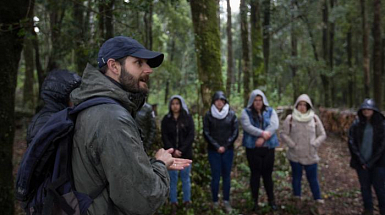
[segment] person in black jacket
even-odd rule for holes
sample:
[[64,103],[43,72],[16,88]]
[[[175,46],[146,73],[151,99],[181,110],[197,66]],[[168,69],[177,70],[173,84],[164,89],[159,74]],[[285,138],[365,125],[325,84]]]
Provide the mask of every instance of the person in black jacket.
[[376,106],[374,100],[370,99],[365,99],[358,111],[358,118],[352,125],[349,131],[349,139],[348,144],[351,155],[351,160],[350,164],[357,172],[361,188],[361,192],[364,204],[364,210],[363,214],[373,214],[373,204],[371,187],[373,186],[377,196],[381,215],[385,215],[385,135],[385,118]]
[[[165,115],[162,121],[161,126],[162,139],[165,149],[174,148],[173,157],[178,158],[192,159],[192,146],[194,139],[194,122],[189,112],[186,104],[183,98],[177,94],[171,97],[169,104],[169,113]],[[169,169],[170,181],[170,199],[173,209],[172,213],[176,214],[177,198],[177,191],[178,173],[180,172],[180,175],[182,182],[183,200],[185,207],[191,203],[191,186],[190,177],[191,165],[180,171],[170,170]]]
[[217,91],[213,96],[211,109],[205,114],[203,125],[204,136],[208,144],[208,156],[211,168],[211,172],[212,176],[211,185],[212,198],[214,207],[218,207],[218,197],[220,177],[222,174],[223,190],[223,199],[225,208],[229,213],[232,209],[229,202],[230,194],[230,183],[231,179],[230,176],[233,159],[233,153],[234,143],[238,136],[238,121],[235,112],[230,109],[227,99],[222,91]]
[[155,115],[151,105],[146,102],[142,107],[137,113],[135,119],[138,125],[141,130],[141,134],[143,141],[144,148],[145,148],[147,152],[150,148],[155,138],[156,133],[157,129],[156,124]]
[[41,90],[41,97],[44,102],[44,106],[38,113],[34,115],[31,122],[28,127],[26,140],[28,146],[30,144],[33,138],[44,124],[48,121],[52,114],[62,110],[71,105],[69,97],[71,92],[80,85],[81,81],[81,77],[74,73],[67,70],[56,69],[51,71],[45,79],[42,85]]

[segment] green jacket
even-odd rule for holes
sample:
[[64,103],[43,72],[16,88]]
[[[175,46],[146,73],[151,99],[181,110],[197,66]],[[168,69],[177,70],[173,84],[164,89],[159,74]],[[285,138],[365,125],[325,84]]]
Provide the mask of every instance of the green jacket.
[[72,163],[75,186],[79,192],[89,194],[107,185],[106,189],[95,199],[88,210],[88,214],[153,214],[166,201],[169,190],[169,177],[165,163],[148,158],[144,150],[137,125],[133,117],[145,101],[142,97],[125,91],[97,70],[88,64],[83,75],[82,85],[71,93],[71,99],[76,105],[92,97],[102,96],[112,98],[118,101],[123,105],[107,104],[91,107],[83,111],[78,115],[75,128]]

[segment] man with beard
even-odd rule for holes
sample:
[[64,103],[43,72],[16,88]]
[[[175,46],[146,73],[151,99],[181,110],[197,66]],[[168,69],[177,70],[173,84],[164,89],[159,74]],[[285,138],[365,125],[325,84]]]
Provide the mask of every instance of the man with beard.
[[76,122],[73,141],[72,160],[73,174],[76,190],[93,197],[93,201],[88,209],[88,214],[153,214],[165,201],[168,195],[170,182],[167,170],[181,170],[189,165],[192,161],[172,157],[173,149],[159,149],[154,158],[150,160],[144,150],[138,127],[133,117],[142,106],[148,93],[147,81],[154,68],[159,66],[163,60],[164,54],[145,49],[142,45],[132,38],[121,36],[108,39],[99,50],[98,59],[99,71],[88,64],[83,74],[83,81],[79,88],[71,92],[71,99],[75,106],[93,97],[107,97],[115,100],[120,104],[104,104],[91,107],[79,113]]

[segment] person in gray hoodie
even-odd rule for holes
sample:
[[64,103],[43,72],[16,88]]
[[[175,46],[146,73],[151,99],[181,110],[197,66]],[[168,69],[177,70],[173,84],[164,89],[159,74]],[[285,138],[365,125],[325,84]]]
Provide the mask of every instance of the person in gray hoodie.
[[348,144],[351,156],[350,166],[356,170],[361,188],[361,192],[364,206],[364,215],[369,215],[373,214],[373,210],[372,187],[373,187],[377,196],[380,213],[381,215],[385,215],[385,118],[384,116],[376,105],[373,99],[365,99],[357,113],[357,118],[350,127]]
[[107,97],[115,100],[120,104],[104,104],[90,107],[78,114],[74,131],[72,155],[72,166],[74,182],[77,191],[89,195],[103,188],[102,192],[95,198],[88,209],[87,214],[153,214],[166,201],[169,190],[170,181],[167,169],[180,170],[188,166],[191,161],[171,157],[174,149],[166,150],[162,149],[158,150],[154,159],[148,157],[144,149],[138,126],[134,119],[135,114],[142,106],[148,93],[147,81],[154,68],[160,65],[163,60],[163,54],[145,49],[142,45],[132,38],[121,36],[108,39],[100,48],[98,60],[99,70],[88,64],[85,70],[80,87],[71,92],[70,99],[77,105],[91,98],[98,97]]
[[308,95],[302,94],[297,99],[294,105],[293,113],[287,116],[283,126],[283,130],[281,133],[281,138],[288,145],[287,158],[289,159],[292,169],[292,182],[294,197],[300,201],[301,197],[301,182],[303,169],[305,169],[306,174],[314,199],[318,203],[323,203],[320,190],[317,174],[317,164],[320,159],[317,153],[317,151],[322,142],[326,139],[326,134],[322,123],[318,116],[314,112],[313,105]]
[[277,210],[273,189],[274,187],[272,176],[275,154],[275,149],[279,144],[276,132],[279,126],[279,122],[277,114],[274,109],[270,107],[266,97],[262,91],[256,88],[251,94],[247,105],[242,112],[241,117],[241,124],[244,130],[243,139],[243,145],[246,149],[247,158],[251,172],[250,183],[251,191],[254,201],[254,205],[253,209],[254,211],[258,210],[258,202],[260,182],[260,178],[263,178],[265,188],[268,198],[268,203],[273,210]]

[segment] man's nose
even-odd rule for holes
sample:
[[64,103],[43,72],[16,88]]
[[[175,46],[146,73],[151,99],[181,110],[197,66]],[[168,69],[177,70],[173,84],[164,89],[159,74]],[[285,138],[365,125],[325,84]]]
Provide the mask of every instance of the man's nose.
[[147,61],[144,66],[144,72],[150,74],[154,71],[153,70],[147,63]]

